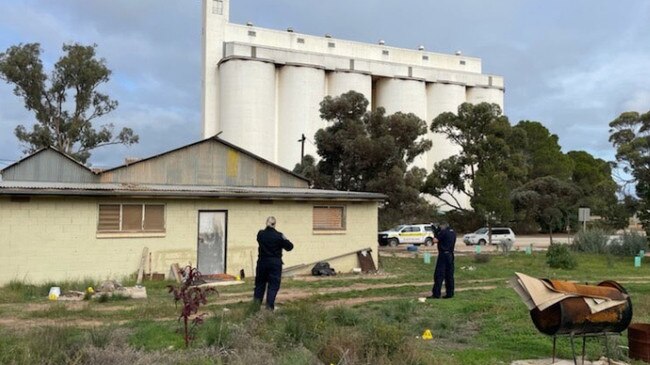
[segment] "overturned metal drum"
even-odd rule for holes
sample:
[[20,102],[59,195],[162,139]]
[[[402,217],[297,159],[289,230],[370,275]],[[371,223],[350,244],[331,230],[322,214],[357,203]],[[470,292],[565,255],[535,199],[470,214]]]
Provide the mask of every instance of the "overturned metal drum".
[[582,297],[570,297],[563,300],[542,311],[535,308],[530,311],[531,318],[537,329],[541,332],[550,336],[561,335],[577,335],[607,333],[620,333],[628,327],[632,318],[632,303],[624,288],[615,281],[605,281],[595,285],[581,285],[564,281],[544,280],[553,286],[558,291],[574,293],[578,295],[592,296],[624,301],[622,304],[592,314],[590,308]]

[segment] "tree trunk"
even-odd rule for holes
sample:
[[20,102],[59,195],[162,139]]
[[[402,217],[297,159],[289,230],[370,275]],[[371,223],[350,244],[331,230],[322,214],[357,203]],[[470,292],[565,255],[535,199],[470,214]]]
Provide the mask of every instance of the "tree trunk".
[[492,245],[492,227],[491,222],[492,221],[488,220],[488,241],[489,245]]
[[184,317],[184,337],[186,348],[190,347],[189,346],[189,340],[188,321],[188,317]]

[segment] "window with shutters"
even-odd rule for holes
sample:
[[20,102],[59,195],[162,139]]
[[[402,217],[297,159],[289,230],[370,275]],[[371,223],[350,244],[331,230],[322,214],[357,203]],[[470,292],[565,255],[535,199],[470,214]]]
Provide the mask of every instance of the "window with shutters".
[[99,204],[99,210],[97,231],[101,233],[122,233],[157,232],[165,232],[165,206],[161,204]]
[[313,211],[313,230],[335,230],[340,231],[346,229],[345,212],[345,206],[314,206]]

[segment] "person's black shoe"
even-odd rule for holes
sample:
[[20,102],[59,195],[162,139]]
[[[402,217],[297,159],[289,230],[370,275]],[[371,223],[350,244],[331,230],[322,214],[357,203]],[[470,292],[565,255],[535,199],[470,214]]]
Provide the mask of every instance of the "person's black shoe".
[[449,299],[453,298],[453,294],[452,296],[448,296],[446,295],[441,298],[445,299]]
[[440,297],[435,297],[437,296],[429,295],[431,296],[427,296],[426,299],[440,299]]

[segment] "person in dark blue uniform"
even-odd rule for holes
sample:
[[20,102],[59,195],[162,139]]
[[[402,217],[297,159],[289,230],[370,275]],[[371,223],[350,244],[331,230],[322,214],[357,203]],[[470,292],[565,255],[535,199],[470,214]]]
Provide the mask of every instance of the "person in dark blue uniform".
[[446,292],[444,298],[452,298],[454,295],[454,251],[456,239],[456,232],[450,227],[448,223],[441,223],[438,230],[434,229],[436,236],[435,240],[438,246],[438,256],[434,273],[434,284],[432,290],[432,295],[427,298],[436,299],[441,298],[442,283],[444,280]]
[[258,258],[256,270],[254,297],[254,302],[261,304],[264,297],[265,291],[267,291],[266,306],[269,310],[274,310],[275,306],[275,299],[280,288],[282,272],[282,250],[291,251],[294,246],[283,234],[275,229],[276,223],[275,217],[268,217],[266,223],[266,228],[259,231],[257,235],[258,249]]

